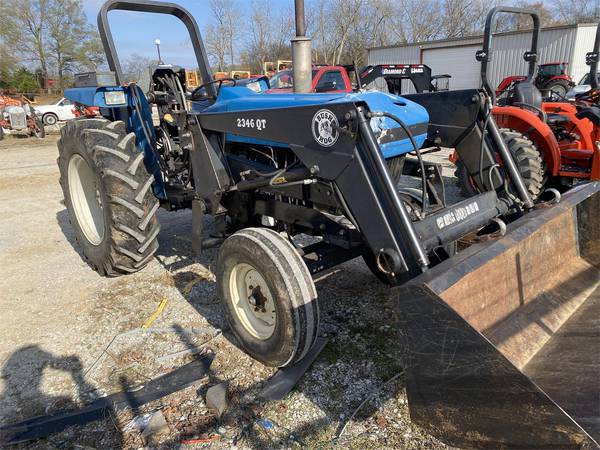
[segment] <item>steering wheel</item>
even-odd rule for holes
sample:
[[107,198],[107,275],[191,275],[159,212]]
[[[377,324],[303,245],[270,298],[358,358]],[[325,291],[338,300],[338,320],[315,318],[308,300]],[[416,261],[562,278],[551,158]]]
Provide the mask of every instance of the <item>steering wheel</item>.
[[200,97],[200,91],[209,85],[218,84],[217,89],[217,95],[221,88],[223,83],[227,81],[233,82],[233,86],[237,85],[236,84],[237,80],[233,78],[222,78],[224,79],[214,80],[210,81],[199,86],[192,92],[191,97],[192,100],[203,100],[210,97],[207,95],[203,95],[205,96]]

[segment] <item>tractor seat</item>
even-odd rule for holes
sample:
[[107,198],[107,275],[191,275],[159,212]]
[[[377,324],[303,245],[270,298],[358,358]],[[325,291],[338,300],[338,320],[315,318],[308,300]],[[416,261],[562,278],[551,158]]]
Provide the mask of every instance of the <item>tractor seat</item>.
[[515,84],[512,90],[509,102],[512,104],[517,105],[530,106],[540,111],[542,107],[542,96],[540,91],[530,82],[524,81]]
[[547,113],[546,116],[546,123],[550,126],[555,126],[570,122],[569,118],[566,116],[559,114],[551,113]]

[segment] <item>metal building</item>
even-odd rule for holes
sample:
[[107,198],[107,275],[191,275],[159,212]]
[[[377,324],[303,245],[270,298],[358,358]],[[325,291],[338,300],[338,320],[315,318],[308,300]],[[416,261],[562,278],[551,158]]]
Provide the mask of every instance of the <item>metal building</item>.
[[[480,86],[480,65],[475,58],[476,51],[482,48],[483,35],[470,38],[441,40],[374,48],[368,49],[368,64],[412,64],[421,63],[430,66],[433,74],[448,74],[452,76],[450,83],[451,89],[476,88]],[[545,28],[541,31],[538,56],[538,63],[561,61],[568,62],[568,73],[577,84],[589,69],[585,64],[585,53],[592,51],[597,24],[577,24]],[[492,44],[493,49],[490,67],[490,79],[493,86],[497,86],[500,81],[508,75],[526,75],[526,64],[523,59],[524,52],[529,50],[531,41],[531,30],[495,34]]]

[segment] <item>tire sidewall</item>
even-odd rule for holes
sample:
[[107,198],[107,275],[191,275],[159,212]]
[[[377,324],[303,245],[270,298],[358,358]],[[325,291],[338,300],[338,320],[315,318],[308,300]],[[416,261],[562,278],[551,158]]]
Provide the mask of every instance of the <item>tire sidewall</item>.
[[551,93],[549,97],[552,97],[556,87],[559,87],[563,92],[559,96],[558,101],[559,101],[565,97],[568,91],[568,85],[566,81],[562,80],[556,80],[550,82],[546,85],[546,89]]
[[[79,243],[83,248],[84,253],[92,264],[102,272],[104,272],[103,263],[107,258],[110,253],[110,206],[108,197],[101,176],[100,169],[96,164],[82,139],[80,143],[65,143],[64,147],[64,160],[61,168],[62,176],[65,184],[64,189],[65,205],[68,211],[71,224],[76,229],[75,234]],[[87,163],[95,174],[103,209],[104,235],[102,240],[99,245],[94,245],[88,241],[79,223],[72,203],[68,170],[70,160],[76,154],[81,156]],[[75,139],[72,136],[62,138],[65,140]]]
[[[56,115],[52,113],[48,113],[44,115],[42,119],[43,124],[50,126],[56,125],[56,124],[58,121],[58,119]],[[51,121],[48,121],[48,119],[51,119]]]
[[[286,364],[297,351],[298,337],[294,336],[295,330],[294,309],[288,292],[280,288],[286,285],[275,263],[268,258],[258,256],[263,252],[259,246],[248,239],[236,239],[232,235],[231,242],[227,242],[222,245],[235,245],[235,251],[229,252],[223,256],[219,255],[217,263],[217,276],[218,294],[222,301],[226,319],[232,331],[246,352],[265,365],[278,367]],[[276,323],[274,333],[267,340],[260,340],[250,334],[244,327],[237,318],[237,314],[231,302],[231,296],[229,292],[229,285],[233,268],[239,263],[247,263],[256,269],[264,279],[269,288],[275,304],[276,316]]]

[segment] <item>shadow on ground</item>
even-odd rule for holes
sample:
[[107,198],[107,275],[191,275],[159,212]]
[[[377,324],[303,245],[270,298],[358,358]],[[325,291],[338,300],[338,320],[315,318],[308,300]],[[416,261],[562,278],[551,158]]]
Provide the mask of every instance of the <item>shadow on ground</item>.
[[[333,274],[318,281],[323,334],[329,338],[329,343],[292,395],[279,402],[265,403],[257,397],[266,379],[251,382],[242,387],[232,386],[230,391],[231,403],[229,410],[223,417],[193,423],[182,431],[172,430],[172,436],[160,443],[160,448],[175,448],[183,439],[213,433],[225,424],[238,430],[229,444],[241,442],[253,448],[272,448],[294,444],[331,447],[331,439],[364,399],[402,371],[399,361],[398,337],[392,326],[382,326],[382,315],[390,318],[389,289],[378,284],[362,263],[355,261],[342,266]],[[215,260],[218,248],[207,249],[199,257],[192,252],[190,238],[191,214],[187,211],[173,213],[161,212],[159,217],[162,227],[156,259],[173,278],[175,286],[192,307],[212,326],[223,331],[225,337],[232,345],[237,346],[235,339],[228,332],[215,291],[215,282],[210,269]],[[137,448],[142,442],[131,445],[123,440],[120,422],[116,428],[113,413],[109,418],[94,425],[78,427],[65,438],[64,432],[59,437],[70,446],[87,442],[88,429],[105,430],[110,440],[104,448]],[[371,421],[385,402],[401,394],[404,388],[402,377],[397,379],[366,403],[354,418],[353,423]],[[61,210],[56,217],[59,225],[70,245],[83,258],[66,210]],[[279,411],[308,408],[312,411],[305,418],[285,424],[275,420]],[[227,366],[209,373],[208,382],[203,380],[197,393],[202,398],[208,386],[227,379]],[[38,391],[40,407],[36,410],[12,414],[7,422],[19,420],[30,413],[46,412],[41,405],[59,405],[51,398]],[[197,349],[180,326],[176,336],[197,358],[206,354],[206,349]],[[25,391],[14,385],[7,385],[8,392],[1,398],[28,398]],[[43,360],[50,358],[41,351],[30,355],[40,367],[37,374],[44,370]],[[270,417],[276,431],[266,429],[260,420]],[[79,381],[83,390],[94,389],[83,380],[79,369]],[[354,437],[346,441],[344,436],[340,446],[357,445]],[[219,346],[215,352],[233,351],[230,346]],[[75,405],[72,401],[59,408],[52,406],[50,410],[63,409]],[[407,408],[402,422],[409,423]],[[210,233],[211,223],[207,222],[205,230]],[[52,437],[39,442],[55,442]],[[129,386],[128,381],[123,379],[122,386]],[[358,439],[366,439],[366,430]],[[237,358],[249,358],[241,354]]]

